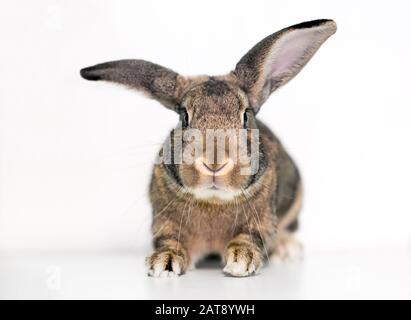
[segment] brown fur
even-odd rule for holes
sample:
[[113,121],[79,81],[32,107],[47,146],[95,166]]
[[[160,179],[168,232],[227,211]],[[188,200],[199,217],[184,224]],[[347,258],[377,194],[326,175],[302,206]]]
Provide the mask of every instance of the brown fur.
[[[184,256],[186,262],[185,267],[189,267],[191,257],[203,256],[208,253],[217,252],[224,257],[225,250],[233,243],[237,243],[236,237],[240,236],[246,239],[246,243],[258,257],[258,263],[262,264],[262,258],[272,253],[277,228],[293,203],[296,190],[292,189],[284,191],[280,197],[273,197],[277,190],[276,186],[285,184],[298,186],[299,176],[296,171],[287,175],[280,174],[282,180],[278,181],[279,176],[277,172],[283,172],[282,168],[291,167],[296,169],[278,141],[260,122],[261,139],[267,154],[268,161],[267,168],[258,183],[253,185],[242,195],[229,204],[215,199],[208,201],[198,200],[180,190],[180,189],[164,171],[163,165],[156,165],[153,173],[150,192],[154,215],[153,231],[154,239],[167,236],[174,237],[180,232],[179,245],[187,249],[188,256]],[[282,208],[283,211],[275,212],[275,208]]]
[[[105,80],[120,83],[141,90],[167,107],[178,112],[186,127],[171,132],[171,141],[175,146],[177,139],[183,138],[187,128],[196,128],[203,135],[210,129],[228,130],[233,129],[247,129],[249,140],[251,129],[259,129],[259,171],[252,175],[239,174],[247,164],[231,161],[232,166],[223,174],[217,176],[216,172],[230,161],[227,146],[221,148],[225,156],[221,164],[203,154],[196,163],[162,163],[154,166],[150,187],[150,198],[153,210],[152,232],[155,252],[146,259],[150,275],[166,276],[184,273],[197,257],[210,253],[219,253],[223,258],[226,273],[235,276],[245,276],[255,273],[271,254],[282,257],[291,257],[288,247],[300,248],[290,234],[297,229],[302,195],[301,181],[298,169],[279,141],[267,126],[254,117],[263,103],[273,91],[293,78],[309,60],[325,40],[335,32],[336,26],[332,20],[316,20],[289,27],[267,37],[251,49],[239,62],[233,72],[223,76],[183,77],[171,70],[143,60],[123,60],[105,63],[81,70],[81,75],[88,80]],[[218,194],[227,191],[231,198],[211,196],[202,199],[196,191],[204,189],[218,190]],[[189,142],[184,140],[181,148],[186,149]],[[207,185],[211,180],[213,187]]]

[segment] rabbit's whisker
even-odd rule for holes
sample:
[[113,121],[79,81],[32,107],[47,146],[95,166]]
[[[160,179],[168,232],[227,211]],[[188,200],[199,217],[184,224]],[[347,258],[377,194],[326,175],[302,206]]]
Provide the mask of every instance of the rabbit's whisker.
[[232,229],[232,236],[234,236],[234,234],[236,227],[239,209],[238,201],[235,197],[234,202],[236,207],[236,211],[234,223]]
[[[269,261],[269,257],[265,242],[260,226],[261,222],[259,218],[259,217],[258,213],[256,209],[244,195],[244,197],[249,207],[253,209],[254,210],[254,214],[252,211],[251,214],[253,214],[254,222],[256,223],[257,229],[261,238],[261,239],[265,253],[268,263]],[[241,188],[242,193],[245,194],[245,193],[244,189]]]
[[246,213],[246,211],[243,204],[241,204],[243,213],[246,219],[247,224],[250,238],[251,241],[254,246],[256,245],[253,238],[251,231],[250,223],[249,221],[249,217]]
[[[183,208],[183,212],[182,212],[180,220],[178,236],[177,247],[176,249],[178,253],[180,242],[181,231],[183,219],[185,215],[185,213],[186,207],[189,202],[190,201],[186,201]],[[191,197],[190,200],[192,199]]]
[[[168,207],[177,200],[177,198],[173,198],[166,206],[153,216],[153,218],[155,218],[159,216],[161,214],[166,210],[167,210]],[[183,188],[181,187],[176,191],[178,192]]]
[[191,220],[191,212],[193,208],[194,198],[195,197],[191,197],[188,202],[189,202],[189,205],[187,217],[185,225],[186,227]]

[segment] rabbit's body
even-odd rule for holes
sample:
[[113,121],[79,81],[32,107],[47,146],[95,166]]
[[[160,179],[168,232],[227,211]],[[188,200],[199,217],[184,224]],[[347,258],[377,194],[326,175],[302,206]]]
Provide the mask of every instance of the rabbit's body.
[[254,241],[264,241],[263,248],[265,245],[262,260],[266,254],[270,255],[275,252],[275,241],[277,233],[294,232],[297,228],[298,219],[297,215],[301,205],[301,182],[297,168],[279,141],[269,129],[262,122],[257,121],[260,131],[261,145],[266,161],[259,178],[255,184],[234,200],[235,204],[217,200],[211,201],[198,200],[183,190],[173,181],[174,177],[168,173],[163,164],[156,165],[153,172],[150,188],[150,196],[154,216],[153,230],[155,246],[161,247],[164,235],[168,233],[179,234],[179,238],[173,239],[165,238],[168,242],[174,241],[187,250],[186,263],[193,262],[199,257],[212,253],[219,253],[222,257],[226,248],[233,236],[241,232],[252,233],[255,237]]
[[147,260],[149,275],[162,277],[183,274],[196,259],[210,253],[219,253],[225,262],[224,272],[233,276],[246,276],[255,273],[270,256],[278,261],[299,257],[301,247],[291,234],[297,230],[302,198],[302,187],[298,169],[277,138],[264,124],[255,117],[261,106],[272,92],[295,76],[314,54],[325,40],[336,31],[336,24],[330,20],[316,20],[295,25],[268,36],[255,46],[239,61],[234,71],[224,76],[183,77],[171,70],[143,60],[124,60],[105,63],[81,70],[82,76],[89,80],[107,80],[127,85],[142,91],[180,115],[180,125],[171,132],[168,142],[160,153],[161,162],[155,165],[150,186],[150,197],[153,210],[153,221],[152,225],[154,252]]

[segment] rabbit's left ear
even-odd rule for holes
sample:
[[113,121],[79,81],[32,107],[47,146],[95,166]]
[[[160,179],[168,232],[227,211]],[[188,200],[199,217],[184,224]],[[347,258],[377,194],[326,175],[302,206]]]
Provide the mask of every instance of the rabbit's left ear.
[[317,20],[298,24],[279,31],[265,38],[251,49],[238,63],[233,73],[238,80],[240,85],[247,93],[251,104],[255,111],[258,111],[261,106],[273,91],[286,83],[296,75],[302,69],[328,37],[335,33],[337,28],[335,22],[331,20]]

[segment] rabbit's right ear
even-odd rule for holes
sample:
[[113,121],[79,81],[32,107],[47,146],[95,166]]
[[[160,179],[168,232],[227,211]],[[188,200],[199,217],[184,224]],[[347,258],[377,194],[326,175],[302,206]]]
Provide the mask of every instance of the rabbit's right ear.
[[180,97],[187,82],[186,79],[175,72],[159,65],[143,60],[119,60],[95,65],[81,70],[80,73],[83,78],[94,81],[103,80],[122,84],[146,93],[150,97],[158,101],[169,108],[175,110],[178,105]]
[[298,24],[281,30],[265,38],[251,49],[238,63],[233,73],[240,85],[248,95],[250,103],[253,108],[257,112],[261,106],[273,91],[286,83],[296,75],[306,64],[312,57],[319,48],[330,36],[336,32],[336,23],[331,20],[316,20]]

